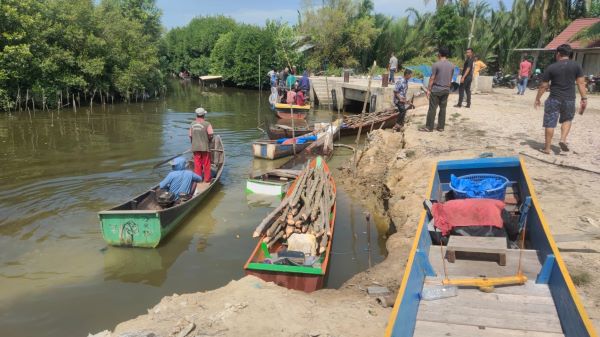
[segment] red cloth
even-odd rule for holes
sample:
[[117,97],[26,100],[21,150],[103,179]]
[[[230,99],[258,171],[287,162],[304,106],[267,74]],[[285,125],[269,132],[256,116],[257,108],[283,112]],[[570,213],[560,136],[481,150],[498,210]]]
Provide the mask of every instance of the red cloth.
[[296,100],[295,104],[299,106],[304,106],[305,104],[305,99],[304,95],[302,91],[298,91],[296,95],[295,102]]
[[460,200],[453,200],[443,203],[433,203],[432,210],[435,227],[441,230],[442,235],[447,235],[454,227],[469,226],[493,226],[499,228],[503,228],[503,222],[501,213],[505,206],[503,201],[492,199],[462,199]]
[[194,162],[194,172],[198,175],[202,176],[204,182],[210,182],[211,178],[211,163],[210,152],[198,151],[193,152]]

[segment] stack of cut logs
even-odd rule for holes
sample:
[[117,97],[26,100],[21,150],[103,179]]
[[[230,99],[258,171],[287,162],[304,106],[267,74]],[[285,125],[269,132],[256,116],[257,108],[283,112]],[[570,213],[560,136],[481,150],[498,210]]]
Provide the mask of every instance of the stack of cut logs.
[[288,238],[294,233],[306,233],[314,236],[319,246],[319,254],[325,251],[329,237],[331,236],[330,215],[335,199],[335,193],[332,186],[330,173],[325,171],[323,165],[312,168],[306,167],[297,179],[292,192],[284,198],[280,205],[261,222],[254,232],[253,237],[257,237],[264,233],[263,241],[269,248],[279,240]]
[[361,114],[345,116],[344,115],[343,122],[346,127],[359,127],[362,123],[364,127],[364,125],[369,124],[380,121],[380,120],[388,118],[393,115],[399,113],[393,108],[389,108],[382,111],[373,112],[364,114],[364,119]]

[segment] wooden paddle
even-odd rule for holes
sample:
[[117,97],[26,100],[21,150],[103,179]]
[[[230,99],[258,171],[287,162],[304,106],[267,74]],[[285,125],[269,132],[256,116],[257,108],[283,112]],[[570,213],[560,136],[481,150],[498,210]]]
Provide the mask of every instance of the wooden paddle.
[[185,154],[191,152],[191,149],[189,149],[185,151],[181,153],[180,153],[168,158],[168,159],[162,161],[155,165],[154,165],[152,169],[155,169],[164,164],[177,157]]

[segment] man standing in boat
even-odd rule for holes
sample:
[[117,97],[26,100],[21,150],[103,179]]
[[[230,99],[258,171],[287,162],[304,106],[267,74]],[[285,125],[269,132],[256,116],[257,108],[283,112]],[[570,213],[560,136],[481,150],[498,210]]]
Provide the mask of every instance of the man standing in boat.
[[194,158],[194,172],[198,175],[202,176],[204,182],[209,183],[211,179],[211,156],[209,145],[213,135],[213,129],[211,124],[204,118],[207,112],[206,110],[200,107],[195,110],[196,116],[196,120],[191,125],[189,132],[191,143],[191,148]]

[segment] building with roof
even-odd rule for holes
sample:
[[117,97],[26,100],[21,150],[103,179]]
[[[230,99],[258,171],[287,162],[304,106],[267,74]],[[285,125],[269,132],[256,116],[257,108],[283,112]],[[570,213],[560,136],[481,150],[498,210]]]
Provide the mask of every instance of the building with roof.
[[578,33],[600,22],[600,18],[584,18],[575,20],[558,35],[547,45],[543,48],[539,49],[515,49],[515,51],[530,52],[554,52],[559,45],[567,43],[572,47],[574,52],[573,59],[580,63],[585,74],[600,74],[600,39],[590,40],[580,40],[576,39]]

